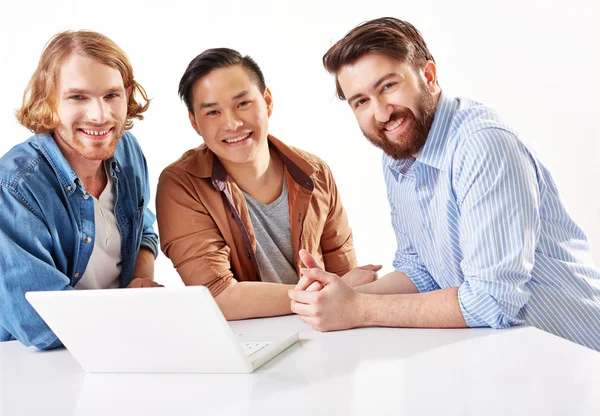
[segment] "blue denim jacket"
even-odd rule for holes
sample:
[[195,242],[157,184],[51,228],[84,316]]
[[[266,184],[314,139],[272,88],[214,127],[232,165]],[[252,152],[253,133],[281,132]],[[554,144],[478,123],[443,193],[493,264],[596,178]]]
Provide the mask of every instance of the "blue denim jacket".
[[[95,228],[93,200],[89,195],[50,135],[37,135],[16,146],[0,159],[0,341],[16,339],[28,346],[33,345],[41,349],[57,348],[62,344],[26,300],[23,295],[29,291],[72,290],[84,274],[94,246]],[[115,215],[122,239],[120,287],[125,287],[131,282],[135,262],[140,246],[148,247],[156,256],[158,251],[158,237],[153,228],[155,216],[147,207],[150,194],[146,161],[134,136],[128,131],[121,137],[113,157],[105,162],[116,192]]]

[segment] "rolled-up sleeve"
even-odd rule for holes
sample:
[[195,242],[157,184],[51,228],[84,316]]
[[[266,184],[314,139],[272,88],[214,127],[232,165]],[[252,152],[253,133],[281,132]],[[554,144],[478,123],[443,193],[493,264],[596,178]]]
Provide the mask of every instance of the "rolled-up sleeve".
[[519,312],[531,296],[526,284],[530,281],[533,267],[536,243],[539,233],[540,210],[539,191],[535,163],[528,152],[512,133],[500,128],[487,128],[473,134],[456,153],[454,178],[458,204],[461,212],[460,223],[460,242],[463,258],[460,265],[465,279],[458,291],[459,304],[467,325],[471,327],[489,326],[495,328],[503,328],[523,322],[518,317]]
[[187,285],[202,285],[207,287],[215,297],[229,286],[235,282],[230,263],[230,248],[225,242],[215,222],[202,202],[195,193],[192,185],[188,183],[188,179],[171,172],[166,171],[161,174],[157,190],[156,207],[161,246],[163,252],[173,263],[183,281]]
[[422,263],[408,236],[400,231],[396,225],[395,216],[396,215],[395,202],[390,200],[392,220],[392,224],[395,234],[397,243],[397,247],[393,263],[394,271],[405,273],[415,285],[420,292],[428,292],[441,288],[430,274],[426,268]]

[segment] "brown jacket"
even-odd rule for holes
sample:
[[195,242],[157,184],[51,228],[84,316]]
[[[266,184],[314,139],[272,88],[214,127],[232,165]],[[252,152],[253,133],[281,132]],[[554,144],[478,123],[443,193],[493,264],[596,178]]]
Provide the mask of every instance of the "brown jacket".
[[[162,251],[172,262],[186,285],[205,285],[215,297],[236,279],[240,281],[261,281],[255,255],[256,241],[245,199],[241,191],[228,175],[217,157],[204,145],[186,152],[180,159],[167,167],[161,174],[158,185],[156,201],[157,220]],[[298,255],[299,248],[307,249],[330,272],[341,275],[357,266],[351,230],[332,175],[327,165],[320,159],[306,152],[287,146],[270,135],[269,142],[278,152],[286,168],[292,246],[297,274],[302,265]]]

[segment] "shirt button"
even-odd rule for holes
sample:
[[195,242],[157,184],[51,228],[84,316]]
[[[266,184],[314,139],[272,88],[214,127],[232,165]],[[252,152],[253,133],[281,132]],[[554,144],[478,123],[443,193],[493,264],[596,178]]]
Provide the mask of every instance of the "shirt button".
[[84,194],[83,197],[85,200],[89,199],[89,194]]
[[420,190],[422,190],[422,191],[426,189],[426,185],[422,184],[420,186]]
[[440,268],[440,270],[445,271],[446,269],[444,265],[441,265]]
[[70,186],[67,186],[67,190],[70,191],[72,190],[72,186],[68,185]]
[[88,243],[90,243],[92,240],[92,238],[88,236],[88,237],[85,238],[85,242]]
[[436,226],[432,223],[429,224],[430,229],[434,229],[435,227]]
[[78,278],[80,275],[79,271],[78,273],[77,271],[74,275],[75,278]]

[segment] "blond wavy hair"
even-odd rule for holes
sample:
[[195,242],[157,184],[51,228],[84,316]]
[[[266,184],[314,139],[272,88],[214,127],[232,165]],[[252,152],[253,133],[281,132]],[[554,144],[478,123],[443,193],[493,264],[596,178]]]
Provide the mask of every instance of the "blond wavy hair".
[[[59,124],[59,120],[56,109],[58,71],[65,58],[73,52],[96,60],[119,71],[123,79],[125,89],[131,87],[131,93],[128,100],[125,129],[132,129],[134,118],[143,120],[142,114],[148,109],[150,101],[145,90],[134,78],[132,66],[126,54],[111,39],[97,32],[80,30],[60,32],[51,39],[42,53],[39,64],[30,81],[24,93],[22,106],[16,112],[16,116],[20,124],[37,134],[44,134],[52,132]],[[143,100],[143,104],[135,100],[138,93]]]

